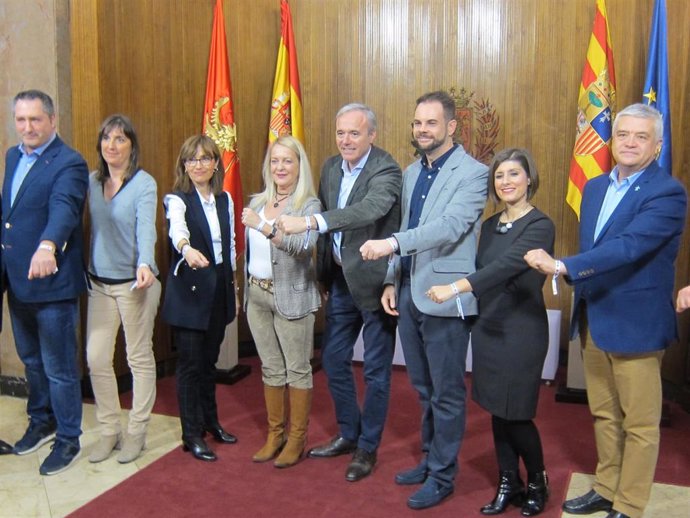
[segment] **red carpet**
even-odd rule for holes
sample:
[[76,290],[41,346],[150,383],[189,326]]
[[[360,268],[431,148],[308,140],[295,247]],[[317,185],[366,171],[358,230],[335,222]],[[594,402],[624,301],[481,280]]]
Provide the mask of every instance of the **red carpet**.
[[[467,428],[460,458],[460,470],[454,494],[439,506],[421,512],[407,509],[406,499],[416,487],[403,487],[393,484],[394,473],[417,464],[419,457],[419,413],[416,395],[411,388],[404,370],[396,368],[393,378],[393,390],[387,423],[375,473],[358,483],[345,482],[344,475],[349,456],[332,459],[306,459],[295,467],[283,470],[275,469],[271,463],[257,464],[251,462],[251,456],[263,444],[265,427],[262,390],[258,360],[242,360],[252,365],[252,375],[233,386],[219,386],[217,391],[221,423],[240,438],[238,444],[230,446],[212,444],[221,459],[215,463],[202,463],[178,448],[71,515],[75,517],[215,517],[219,516],[246,517],[280,516],[287,517],[393,517],[416,516],[452,517],[481,516],[477,509],[492,499],[497,472],[493,451],[489,414],[469,401]],[[560,508],[571,472],[593,473],[595,458],[591,418],[585,405],[554,402],[555,387],[543,386],[537,422],[544,444],[546,464],[551,484],[551,497],[547,509],[541,516],[552,518],[561,516]],[[690,415],[678,407],[672,406],[672,427],[662,429],[661,451],[656,482],[690,486],[690,451],[687,446],[690,435]],[[323,371],[315,374],[315,390],[309,437],[310,446],[326,440],[336,433],[333,411]],[[173,377],[159,381],[155,413],[177,415]],[[520,516],[519,508],[512,508],[502,516]]]

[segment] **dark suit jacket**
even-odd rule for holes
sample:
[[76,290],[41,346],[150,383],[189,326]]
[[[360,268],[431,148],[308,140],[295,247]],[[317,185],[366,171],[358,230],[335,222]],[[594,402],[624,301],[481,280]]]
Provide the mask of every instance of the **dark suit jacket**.
[[[217,277],[211,232],[200,200],[196,191],[190,193],[174,192],[186,204],[185,219],[190,235],[190,245],[201,252],[211,263],[207,268],[191,269],[171,242],[172,259],[167,280],[162,312],[162,317],[168,324],[189,329],[208,330],[215,296]],[[231,257],[231,229],[228,215],[229,207],[228,194],[224,192],[215,196],[216,207],[221,233],[224,273],[226,285],[226,319],[225,324],[229,324],[236,316],[234,284]]]
[[568,271],[568,281],[575,285],[574,316],[570,334],[576,337],[578,328],[579,304],[586,300],[588,327],[594,341],[602,350],[617,353],[640,353],[663,349],[677,336],[676,319],[673,303],[674,265],[685,220],[686,208],[686,194],[683,185],[663,171],[654,160],[629,189],[603,228],[598,238],[594,242],[594,232],[598,217],[609,183],[608,175],[601,175],[592,179],[585,185],[581,208],[580,241],[580,254],[562,260]]
[[332,232],[342,232],[341,253],[343,272],[349,289],[356,304],[363,310],[374,311],[381,308],[380,300],[383,289],[383,283],[387,269],[387,258],[371,261],[362,261],[359,249],[366,240],[390,237],[400,226],[400,197],[402,181],[401,169],[389,153],[373,145],[368,160],[357,178],[344,208],[338,209],[337,205],[343,173],[341,167],[342,159],[340,155],[329,158],[322,167],[319,191],[319,197],[324,210],[321,214],[328,225],[328,233],[321,235],[318,242],[317,267],[318,277],[328,290],[332,281],[333,255]]
[[[75,298],[86,289],[85,270],[83,256],[83,242],[82,216],[88,187],[88,167],[82,156],[57,137],[31,167],[17,194],[14,205],[10,206],[10,193],[15,170],[21,154],[17,146],[9,149],[6,155],[5,177],[2,194],[2,273],[5,283],[19,300],[29,303],[55,301]],[[28,273],[32,257],[42,239],[56,243],[58,273],[42,279],[27,280]]]

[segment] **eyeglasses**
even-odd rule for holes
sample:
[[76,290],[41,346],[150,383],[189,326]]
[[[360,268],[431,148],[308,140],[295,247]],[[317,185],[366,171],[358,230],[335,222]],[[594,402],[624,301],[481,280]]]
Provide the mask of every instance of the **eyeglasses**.
[[184,160],[184,165],[191,168],[195,166],[200,163],[202,166],[207,167],[214,161],[212,157],[205,156],[200,158],[189,158]]

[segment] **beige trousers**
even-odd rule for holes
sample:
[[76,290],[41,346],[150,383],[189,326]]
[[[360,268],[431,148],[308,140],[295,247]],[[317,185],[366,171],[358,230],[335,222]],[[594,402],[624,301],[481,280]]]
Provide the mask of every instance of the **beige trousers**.
[[161,293],[161,284],[157,279],[152,286],[143,290],[130,290],[131,282],[109,286],[92,280],[92,288],[89,292],[87,319],[87,361],[97,409],[97,417],[102,426],[101,434],[106,435],[120,434],[121,428],[121,409],[113,363],[116,338],[121,323],[124,329],[127,359],[133,378],[133,401],[129,419],[128,432],[133,435],[145,433],[156,396],[156,370],[152,339],[154,324]]
[[277,312],[273,294],[253,284],[248,284],[247,320],[262,363],[262,377],[264,384],[271,386],[289,386],[301,389],[311,389],[313,385],[310,360],[313,344],[313,332],[315,316],[312,312],[301,319],[289,320],[283,317]]
[[593,418],[598,460],[593,488],[598,494],[612,501],[614,509],[633,518],[641,518],[649,499],[657,462],[659,448],[662,395],[660,368],[664,351],[628,355],[607,353],[597,347],[587,331],[583,353],[584,371],[589,405]]

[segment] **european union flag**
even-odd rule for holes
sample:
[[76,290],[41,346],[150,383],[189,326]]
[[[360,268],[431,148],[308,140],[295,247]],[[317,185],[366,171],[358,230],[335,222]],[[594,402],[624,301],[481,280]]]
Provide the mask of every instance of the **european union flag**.
[[667,35],[666,13],[665,0],[655,0],[655,4],[651,27],[648,58],[645,83],[643,94],[643,102],[654,107],[660,111],[663,117],[664,131],[662,149],[657,160],[661,168],[672,174],[671,135],[670,100],[669,95],[668,72]]

